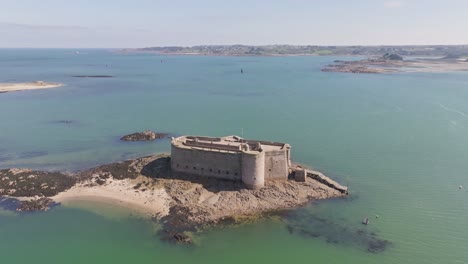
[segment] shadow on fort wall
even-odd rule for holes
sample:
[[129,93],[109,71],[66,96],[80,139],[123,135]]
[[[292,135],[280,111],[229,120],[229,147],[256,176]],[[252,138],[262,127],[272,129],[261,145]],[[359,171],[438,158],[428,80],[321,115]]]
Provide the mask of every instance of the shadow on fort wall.
[[143,167],[140,173],[145,176],[156,179],[160,178],[163,179],[168,179],[188,181],[194,183],[200,184],[206,189],[211,192],[217,193],[221,191],[239,191],[245,188],[241,181],[235,181],[202,176],[185,173],[175,172],[171,170],[170,162],[171,158],[169,157],[160,157],[149,163]]

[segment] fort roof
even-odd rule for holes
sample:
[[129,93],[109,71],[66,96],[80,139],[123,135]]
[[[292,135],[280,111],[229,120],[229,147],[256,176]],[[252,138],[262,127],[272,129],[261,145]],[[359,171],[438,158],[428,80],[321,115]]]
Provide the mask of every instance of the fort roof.
[[252,140],[247,140],[237,136],[215,137],[191,136],[182,136],[172,140],[174,145],[178,147],[185,148],[195,148],[208,151],[217,151],[232,152],[236,153],[241,152],[256,152],[269,151],[282,150],[286,147],[289,147],[289,145],[284,143],[264,141]]

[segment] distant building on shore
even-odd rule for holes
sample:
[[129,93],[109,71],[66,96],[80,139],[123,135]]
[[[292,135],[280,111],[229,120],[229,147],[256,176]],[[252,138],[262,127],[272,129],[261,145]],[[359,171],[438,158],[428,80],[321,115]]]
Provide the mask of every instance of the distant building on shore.
[[276,180],[287,180],[291,163],[290,152],[291,146],[285,143],[251,140],[244,139],[237,136],[217,137],[185,136],[171,139],[171,167],[173,171],[208,177],[235,180],[241,180],[248,189],[258,189],[264,187],[265,181]]

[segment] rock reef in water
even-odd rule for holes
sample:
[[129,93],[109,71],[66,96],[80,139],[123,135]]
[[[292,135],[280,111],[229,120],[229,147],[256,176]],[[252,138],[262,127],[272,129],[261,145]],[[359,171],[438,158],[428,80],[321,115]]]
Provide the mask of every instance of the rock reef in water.
[[309,213],[305,213],[300,210],[296,211],[288,212],[282,216],[285,222],[289,233],[306,237],[323,240],[327,243],[351,246],[356,246],[370,253],[379,253],[384,251],[393,244],[390,241],[380,238],[376,233],[371,231],[366,228],[359,228],[349,224],[336,222],[332,220],[323,218]]
[[78,78],[112,78],[116,76],[106,75],[75,75],[71,77]]
[[150,130],[146,130],[146,131],[134,133],[121,137],[121,140],[124,141],[153,141],[153,140],[165,138],[168,135],[165,133],[157,133]]

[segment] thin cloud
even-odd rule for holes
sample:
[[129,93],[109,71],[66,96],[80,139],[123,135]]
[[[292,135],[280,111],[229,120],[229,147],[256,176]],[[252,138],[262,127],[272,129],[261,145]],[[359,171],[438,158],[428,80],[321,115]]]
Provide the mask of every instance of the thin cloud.
[[45,25],[38,25],[24,24],[12,23],[4,22],[0,22],[0,29],[15,29],[36,30],[84,30],[88,29],[86,27],[76,26],[65,26]]
[[399,1],[386,1],[388,2],[384,2],[384,6],[388,8],[398,8],[404,5],[403,4],[403,3]]

